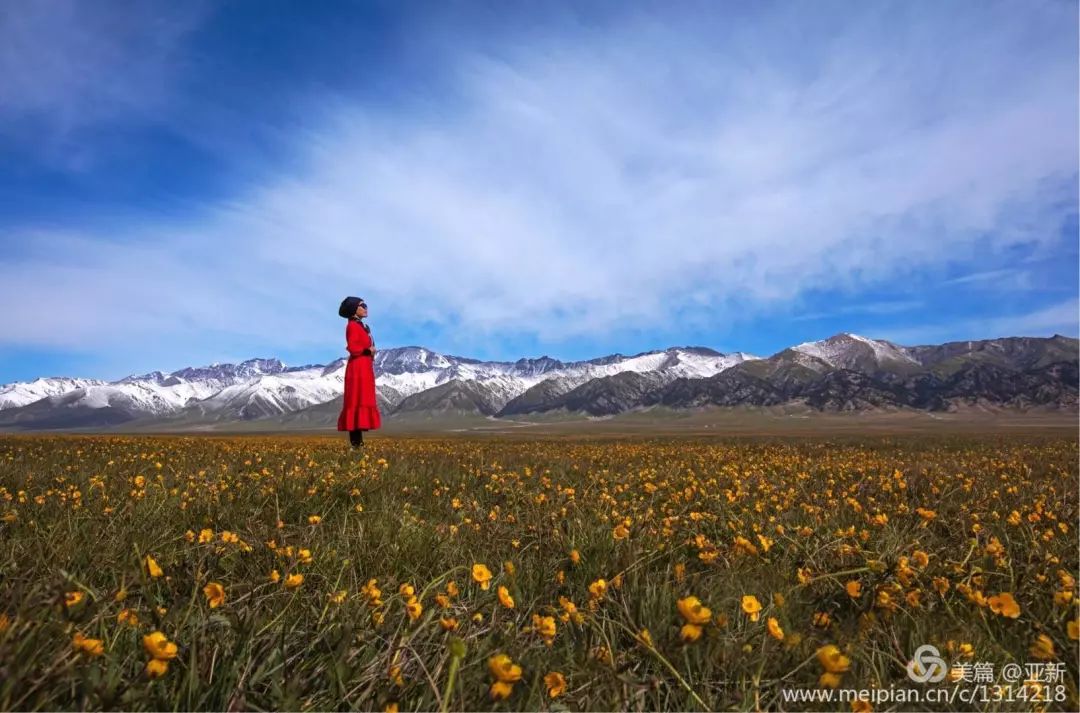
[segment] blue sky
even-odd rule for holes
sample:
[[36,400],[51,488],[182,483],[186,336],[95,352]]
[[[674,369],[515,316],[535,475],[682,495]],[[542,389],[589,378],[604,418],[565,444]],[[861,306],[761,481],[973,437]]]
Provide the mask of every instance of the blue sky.
[[152,370],[276,355],[291,364],[324,363],[342,355],[343,323],[334,311],[345,294],[366,297],[377,347],[419,345],[486,360],[548,355],[567,360],[690,344],[767,356],[789,345],[848,331],[911,345],[1006,336],[1078,335],[1078,143],[1077,8],[1073,2],[557,3],[493,2],[87,2],[44,0],[0,13],[0,383],[59,374],[111,379]]

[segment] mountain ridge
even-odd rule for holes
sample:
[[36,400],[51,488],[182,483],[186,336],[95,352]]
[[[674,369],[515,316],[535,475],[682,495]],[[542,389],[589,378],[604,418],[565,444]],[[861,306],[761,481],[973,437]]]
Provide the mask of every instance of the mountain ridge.
[[[875,409],[947,410],[960,404],[985,403],[1018,410],[1036,406],[1076,408],[1078,340],[1067,337],[1008,337],[908,347],[843,331],[820,341],[800,343],[764,358],[743,352],[723,353],[704,346],[684,346],[566,362],[545,355],[509,361],[489,361],[444,354],[416,345],[379,350],[374,361],[380,407],[388,417],[466,414],[495,418],[561,413],[600,418],[639,409],[802,404],[819,411],[856,411]],[[187,367],[168,373],[154,371],[109,382],[68,377],[50,377],[0,386],[0,428],[7,430],[45,430],[59,428],[109,428],[122,424],[157,423],[182,427],[242,421],[311,419],[330,426],[343,388],[346,359],[289,367],[277,358],[257,358],[237,363]]]

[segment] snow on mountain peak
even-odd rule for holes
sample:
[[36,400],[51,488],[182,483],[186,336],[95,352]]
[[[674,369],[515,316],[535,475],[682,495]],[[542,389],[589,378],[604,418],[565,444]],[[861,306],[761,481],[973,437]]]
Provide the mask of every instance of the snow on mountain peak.
[[[66,396],[52,404],[55,408],[113,408],[144,416],[168,416],[190,408],[205,416],[216,414],[249,418],[303,409],[335,399],[341,394],[347,359],[341,358],[322,366],[318,364],[288,368],[280,360],[257,358],[234,364],[216,362],[207,366],[182,368],[169,374],[159,371],[129,376],[111,383],[92,380],[56,379],[0,387],[0,409],[21,407],[44,398]],[[629,371],[661,374],[664,379],[708,377],[755,356],[742,353],[725,354],[701,347],[673,348],[642,353],[628,357],[620,354],[584,361],[565,363],[547,356],[499,362],[444,355],[422,347],[412,346],[377,351],[374,363],[380,393],[392,394],[397,400],[452,380],[481,383],[494,402],[505,403],[543,381],[553,378],[568,389],[592,379]]]
[[918,363],[905,349],[886,341],[873,339],[847,332],[842,332],[824,340],[802,343],[793,347],[792,350],[818,358],[836,367],[851,368],[861,359],[869,358],[879,365],[884,362],[903,362]]
[[62,377],[42,377],[29,382],[16,382],[0,386],[0,410],[24,406],[50,396],[55,396],[89,386],[103,384],[101,380]]

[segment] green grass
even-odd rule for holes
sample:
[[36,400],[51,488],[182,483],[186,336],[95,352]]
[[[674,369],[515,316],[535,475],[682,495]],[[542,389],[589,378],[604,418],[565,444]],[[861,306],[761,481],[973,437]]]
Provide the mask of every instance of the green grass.
[[[1066,623],[1077,618],[1075,581],[1066,587],[1059,570],[1077,578],[1077,442],[1068,438],[970,437],[807,438],[798,440],[407,438],[369,439],[365,457],[351,453],[340,439],[272,437],[19,436],[0,439],[0,608],[9,622],[0,635],[0,705],[1,709],[271,710],[401,709],[743,710],[783,707],[781,689],[819,686],[818,647],[836,643],[851,660],[842,687],[910,686],[904,667],[916,647],[931,642],[957,662],[961,642],[974,646],[974,661],[1026,662],[1037,635],[1047,634],[1069,673],[1057,710],[1077,707],[1077,652]],[[147,678],[143,636],[157,629],[178,645],[179,653],[159,680]],[[524,671],[507,701],[491,701],[488,658],[506,652]],[[715,615],[698,642],[682,643],[677,600],[697,596]],[[534,614],[558,616],[560,595],[573,601],[585,616],[580,625],[560,620],[551,647],[532,628]],[[988,596],[1011,591],[1022,609],[1018,619],[1002,617],[956,590],[960,583]],[[104,654],[95,658],[73,650],[74,632],[103,641]],[[589,583],[621,575],[621,584],[590,608]],[[413,622],[398,591],[406,582],[414,587],[424,612]],[[383,592],[380,625],[361,589],[374,577]],[[930,555],[905,584],[897,563],[917,550]],[[568,690],[552,700],[542,679],[553,670],[564,674]],[[484,562],[495,576],[488,591],[470,579],[471,565]],[[225,587],[225,603],[211,610],[202,589],[211,580]],[[749,593],[764,605],[760,621],[751,621],[739,606]],[[274,571],[305,576],[293,592],[267,578]],[[452,579],[462,591],[444,611],[434,599]],[[877,593],[899,586],[897,609],[878,607]],[[451,643],[457,637],[466,648],[450,685]],[[281,554],[288,547],[311,550],[310,564]],[[497,588],[505,585],[516,603],[512,610],[498,604]],[[138,613],[136,628],[116,621],[124,607]],[[166,576],[150,578],[144,563],[149,553]],[[854,600],[843,589],[849,579],[861,582],[863,594]],[[770,616],[785,630],[783,642],[766,633]],[[630,537],[615,540],[614,527],[630,517]],[[757,555],[740,553],[736,536],[758,545]],[[206,527],[215,533],[212,543],[187,540]],[[443,631],[440,616],[457,618],[457,632]],[[66,592],[84,592],[84,601],[69,609]],[[996,536],[1005,552],[996,559],[986,548]],[[831,615],[827,628],[812,625],[816,611]],[[950,583],[944,596],[932,586],[935,576]],[[634,640],[647,627],[655,648]],[[978,707],[1019,711],[1017,702]],[[1072,602],[1055,602],[1054,593],[1068,589]],[[929,522],[915,511],[921,506],[937,513]],[[235,533],[241,542],[222,542],[223,531]],[[342,589],[348,596],[338,605],[329,598]],[[715,550],[712,564],[697,556]],[[918,607],[904,597],[919,591]]]

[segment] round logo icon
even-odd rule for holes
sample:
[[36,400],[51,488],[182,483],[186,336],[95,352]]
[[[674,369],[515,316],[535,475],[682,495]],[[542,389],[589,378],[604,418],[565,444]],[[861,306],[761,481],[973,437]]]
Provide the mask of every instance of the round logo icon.
[[927,644],[921,646],[916,649],[912,658],[906,666],[907,674],[911,680],[921,683],[936,683],[942,681],[947,676],[947,667],[945,661],[941,658],[939,650],[935,646]]

